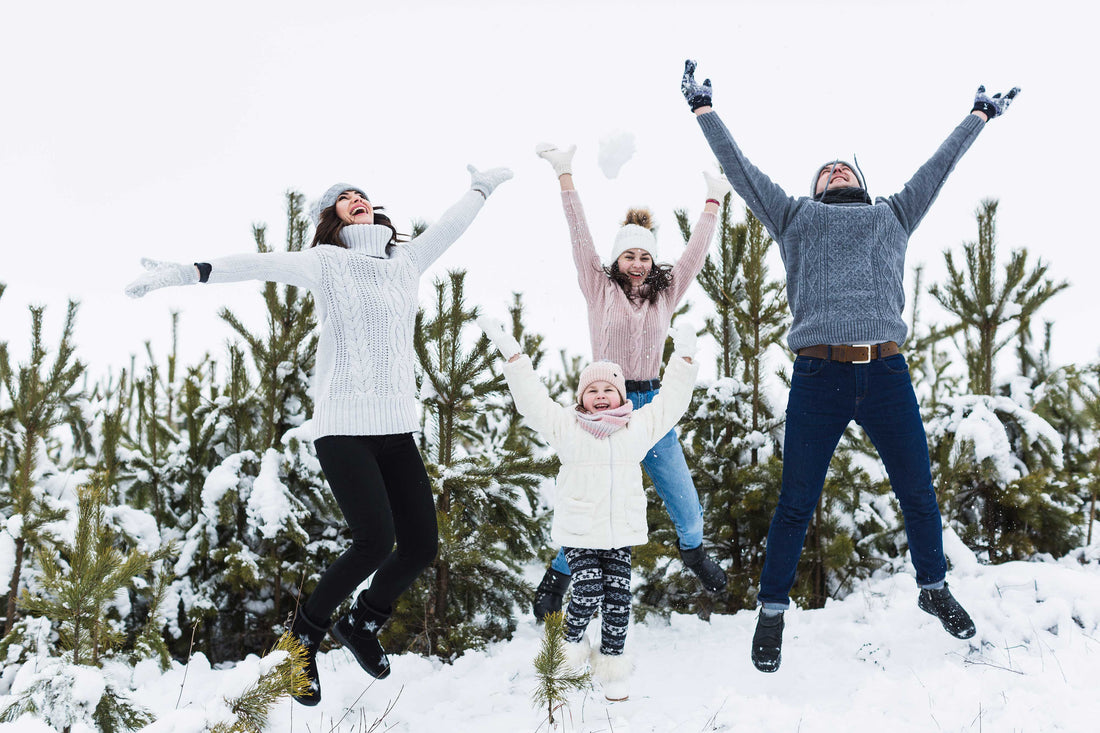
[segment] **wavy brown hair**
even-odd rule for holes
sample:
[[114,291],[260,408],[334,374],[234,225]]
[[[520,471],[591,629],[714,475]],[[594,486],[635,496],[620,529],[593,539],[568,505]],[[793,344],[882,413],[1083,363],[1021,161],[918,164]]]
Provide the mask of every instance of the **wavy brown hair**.
[[[616,259],[609,265],[603,268],[606,275],[620,286],[629,300],[639,298],[651,303],[656,301],[659,293],[672,285],[672,265],[653,263],[652,267],[644,282],[640,292],[635,293],[627,275],[621,272]],[[622,226],[633,224],[643,227],[651,231],[655,231],[652,214],[647,208],[632,208],[627,211]]]
[[[324,244],[347,248],[340,238],[341,230],[349,225],[338,217],[335,204],[324,209],[320,213],[314,236],[310,247],[314,247],[320,244]],[[380,212],[385,208],[381,206],[373,207],[374,217],[374,223],[389,228],[391,232],[391,237],[386,246],[409,241],[408,235],[400,234],[396,229],[387,215]]]

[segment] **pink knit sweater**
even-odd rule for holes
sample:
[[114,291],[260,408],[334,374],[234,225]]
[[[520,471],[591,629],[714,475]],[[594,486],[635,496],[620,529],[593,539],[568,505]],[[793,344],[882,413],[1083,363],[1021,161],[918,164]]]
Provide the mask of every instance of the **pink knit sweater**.
[[703,266],[709,244],[716,226],[717,217],[710,213],[702,213],[681,258],[674,264],[672,285],[660,293],[654,303],[638,299],[630,301],[621,287],[604,274],[602,262],[595,248],[577,191],[562,191],[564,211],[570,232],[580,288],[587,302],[593,359],[613,361],[622,366],[626,379],[645,380],[657,377],[662,363],[663,347],[673,314],[680,300]]

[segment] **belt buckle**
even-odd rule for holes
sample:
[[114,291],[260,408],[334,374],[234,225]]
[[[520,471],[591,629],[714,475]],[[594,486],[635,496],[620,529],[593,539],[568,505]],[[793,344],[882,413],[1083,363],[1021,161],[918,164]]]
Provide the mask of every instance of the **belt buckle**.
[[867,358],[863,360],[854,360],[850,363],[857,364],[868,364],[871,360],[871,352],[872,344],[853,344],[852,348],[867,348]]

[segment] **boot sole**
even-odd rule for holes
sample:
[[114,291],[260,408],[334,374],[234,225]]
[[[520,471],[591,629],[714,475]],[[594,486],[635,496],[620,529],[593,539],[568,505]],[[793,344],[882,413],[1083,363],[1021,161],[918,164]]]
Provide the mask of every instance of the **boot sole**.
[[375,679],[383,679],[389,676],[392,667],[387,666],[382,670],[377,672],[367,665],[356,651],[350,640],[339,630],[338,623],[332,625],[330,632],[336,640],[340,642],[342,646],[350,652],[362,669]]
[[773,673],[779,669],[781,660],[779,657],[773,662],[763,661],[753,657],[752,662],[755,668],[759,671],[765,673]]

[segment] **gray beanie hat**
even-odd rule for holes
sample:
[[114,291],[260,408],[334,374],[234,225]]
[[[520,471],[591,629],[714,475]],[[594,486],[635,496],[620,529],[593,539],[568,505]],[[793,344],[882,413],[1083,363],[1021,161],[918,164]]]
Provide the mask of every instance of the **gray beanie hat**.
[[811,182],[810,191],[811,198],[817,198],[816,186],[820,176],[821,171],[827,168],[838,165],[844,165],[855,173],[860,188],[866,189],[866,184],[862,172],[857,165],[854,165],[843,160],[830,160],[824,163],[816,169]]
[[345,183],[337,183],[326,190],[324,194],[312,204],[310,211],[310,217],[315,227],[317,226],[321,212],[335,203],[339,195],[345,191],[351,190],[357,192],[369,201],[367,194],[360,187]]

